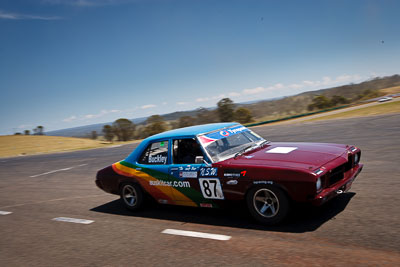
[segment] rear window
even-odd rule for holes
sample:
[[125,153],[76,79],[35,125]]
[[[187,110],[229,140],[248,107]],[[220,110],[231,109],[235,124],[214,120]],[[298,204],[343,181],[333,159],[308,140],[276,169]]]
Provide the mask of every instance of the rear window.
[[158,165],[166,165],[168,161],[168,141],[160,141],[162,142],[157,142],[149,144],[149,145],[144,151],[140,157],[139,159],[139,163],[143,164]]

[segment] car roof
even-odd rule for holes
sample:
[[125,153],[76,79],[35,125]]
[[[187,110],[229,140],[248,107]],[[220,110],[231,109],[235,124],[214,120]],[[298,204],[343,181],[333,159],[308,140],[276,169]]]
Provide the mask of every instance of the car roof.
[[195,136],[201,134],[211,132],[219,129],[236,125],[238,125],[238,123],[234,122],[231,122],[227,123],[215,123],[199,125],[181,128],[168,131],[151,136],[145,139],[153,139],[168,138],[174,137]]

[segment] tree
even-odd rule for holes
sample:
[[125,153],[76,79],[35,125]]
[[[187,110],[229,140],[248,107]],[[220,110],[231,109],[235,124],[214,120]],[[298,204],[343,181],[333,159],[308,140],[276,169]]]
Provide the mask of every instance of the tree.
[[92,131],[91,134],[91,139],[96,140],[98,136],[98,135],[96,131]]
[[146,122],[147,124],[145,128],[145,131],[148,137],[149,136],[159,133],[164,132],[167,128],[166,124],[163,119],[160,115],[154,115],[150,117],[149,117]]
[[25,130],[24,133],[24,135],[30,135],[30,130]]
[[15,132],[17,133],[14,133],[14,135],[23,135],[19,132]]
[[308,110],[313,110],[314,108],[323,109],[328,108],[332,106],[331,102],[326,96],[322,95],[317,95],[319,96],[315,96],[312,101],[312,104],[308,105]]
[[330,101],[332,106],[335,106],[339,104],[348,104],[349,102],[349,100],[342,96],[334,95],[331,99]]
[[227,98],[222,98],[217,104],[218,108],[217,109],[218,114],[221,122],[228,122],[233,121],[234,117],[234,103],[231,99]]
[[114,134],[112,126],[108,125],[104,125],[103,128],[102,133],[103,131],[104,138],[109,142],[111,142],[113,140],[114,136]]
[[118,139],[118,141],[127,141],[133,138],[133,136],[135,129],[135,124],[129,120],[125,118],[120,118],[114,122],[112,126],[113,132],[117,137]]
[[37,126],[34,130],[33,128],[34,134],[35,135],[44,135],[44,127],[42,126]]
[[234,119],[238,122],[243,123],[247,123],[251,122],[253,118],[252,117],[251,111],[249,109],[241,107],[242,108],[238,108],[234,113]]
[[194,123],[195,119],[193,117],[189,116],[183,116],[179,118],[178,127],[179,128],[181,128],[190,126],[194,125]]
[[216,122],[218,121],[218,117],[215,114],[215,110],[214,112],[207,109],[203,107],[200,107],[197,111],[196,120],[196,124],[203,124]]

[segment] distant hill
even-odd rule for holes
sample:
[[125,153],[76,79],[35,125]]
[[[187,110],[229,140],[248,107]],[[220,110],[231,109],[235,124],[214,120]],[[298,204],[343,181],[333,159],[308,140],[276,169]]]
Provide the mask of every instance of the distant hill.
[[[324,95],[328,97],[339,95],[351,100],[357,99],[358,96],[367,90],[373,91],[391,87],[400,86],[400,75],[394,75],[388,77],[376,78],[357,84],[352,84],[319,90],[304,92],[297,95],[272,99],[239,103],[235,104],[238,106],[242,106],[251,110],[254,118],[257,120],[266,120],[280,118],[280,117],[294,115],[307,112],[307,106],[311,103],[313,98],[317,95]],[[93,130],[100,134],[102,133],[103,126],[112,124],[112,122],[106,122],[108,123],[103,123],[84,126],[47,132],[46,135],[56,136],[77,137],[88,137]],[[197,110],[191,110],[187,111],[179,111],[161,115],[165,121],[174,121],[183,116],[189,116],[196,117],[197,113]],[[131,119],[136,124],[144,124],[147,118],[147,117]],[[213,110],[217,107],[209,108],[209,110]]]
[[342,96],[354,102],[357,97],[367,90],[376,91],[386,88],[398,86],[400,85],[400,75],[394,75],[389,77],[377,78],[357,84],[352,84],[330,88],[304,92],[297,95],[291,96],[276,100],[265,100],[245,106],[247,108],[251,110],[253,115],[256,119],[262,119],[267,120],[272,119],[276,119],[280,117],[299,114],[307,112],[307,106],[311,103],[313,98],[318,95],[324,95],[330,98],[335,95]]
[[[91,132],[94,131],[101,135],[102,134],[102,130],[104,125],[110,125],[113,123],[111,122],[105,122],[107,123],[102,123],[83,126],[77,127],[58,130],[46,132],[45,134],[49,136],[54,136],[75,137],[86,137],[90,136]],[[136,118],[131,120],[136,124],[139,124],[144,122],[147,118],[148,117],[143,117],[141,118]]]

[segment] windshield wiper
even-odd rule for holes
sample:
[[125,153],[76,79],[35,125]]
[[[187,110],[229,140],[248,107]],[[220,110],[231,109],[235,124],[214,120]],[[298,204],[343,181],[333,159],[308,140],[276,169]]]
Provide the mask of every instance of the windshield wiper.
[[241,155],[245,152],[247,151],[245,150],[249,150],[248,149],[253,147],[255,145],[253,144],[251,145],[250,145],[241,150],[235,154],[234,158],[235,158]]
[[266,144],[270,143],[270,141],[266,140],[265,140],[259,144],[260,147],[264,146]]

